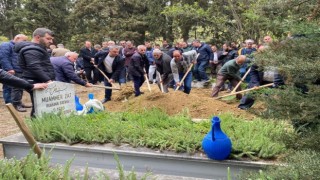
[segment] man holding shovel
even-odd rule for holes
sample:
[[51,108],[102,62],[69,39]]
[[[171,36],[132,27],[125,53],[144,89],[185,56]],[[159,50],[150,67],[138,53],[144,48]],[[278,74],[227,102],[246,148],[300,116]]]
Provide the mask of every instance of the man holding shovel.
[[130,64],[129,67],[129,74],[132,75],[134,84],[135,94],[136,97],[141,95],[142,93],[140,90],[140,88],[144,82],[146,73],[145,68],[148,62],[146,55],[145,56],[146,50],[146,46],[142,45],[139,45],[137,48],[137,52],[135,52],[131,58]]
[[184,84],[184,93],[189,94],[191,90],[192,77],[191,65],[196,63],[197,53],[195,50],[190,51],[183,53],[182,54],[179,50],[175,50],[173,53],[173,59],[172,59],[170,64],[174,80],[176,84],[176,87],[181,87],[182,83]]
[[[115,46],[109,46],[109,50],[107,51],[102,51],[98,52],[95,56],[95,65],[94,65],[105,77],[104,81],[104,85],[107,87],[111,87],[115,80],[119,79],[120,74],[121,72],[124,68],[124,59],[119,54],[119,47],[114,45]],[[112,93],[112,89],[105,89],[105,98],[100,102],[105,103],[111,100]]]
[[170,65],[171,59],[171,57],[165,53],[158,49],[155,49],[153,52],[153,56],[155,60],[157,74],[156,79],[157,83],[159,87],[163,93],[168,93],[168,88],[170,83],[173,79],[173,77]]
[[[218,97],[218,94],[220,89],[224,84],[226,80],[229,80],[232,86],[235,87],[241,80],[240,74],[239,70],[242,64],[245,63],[246,59],[246,56],[244,55],[240,55],[235,59],[231,60],[224,64],[220,70],[219,71],[217,77],[216,84],[212,91],[212,97]],[[242,97],[242,95],[241,94],[237,94],[236,96],[239,101]],[[236,90],[236,91],[240,91],[241,89],[240,85]]]

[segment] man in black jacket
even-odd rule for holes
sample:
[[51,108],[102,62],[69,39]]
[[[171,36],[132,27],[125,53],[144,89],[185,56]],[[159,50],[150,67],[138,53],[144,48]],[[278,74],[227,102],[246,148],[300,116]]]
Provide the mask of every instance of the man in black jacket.
[[[32,42],[21,42],[16,44],[14,48],[15,52],[19,53],[18,63],[22,70],[22,77],[30,83],[32,84],[39,83],[47,83],[55,80],[55,75],[53,67],[50,61],[50,57],[46,50],[53,42],[53,33],[51,30],[44,28],[37,28],[33,33],[33,37]],[[34,107],[33,92],[29,91],[32,103],[31,117],[34,117],[34,111],[35,113]]]
[[148,62],[146,55],[145,57],[146,50],[146,46],[142,45],[139,45],[137,49],[137,51],[131,58],[130,64],[129,67],[129,74],[132,75],[133,79],[135,92],[135,96],[138,96],[142,94],[142,93],[140,90],[140,88],[144,82],[145,81],[144,76],[146,74],[145,67]]
[[27,91],[31,91],[37,89],[43,89],[47,88],[48,84],[46,83],[41,83],[31,84],[27,81],[23,79],[21,79],[7,72],[2,69],[0,69],[0,82],[6,85],[18,88],[24,89]]
[[[98,80],[98,75],[99,77],[98,71],[95,69],[94,64],[94,57],[97,52],[92,46],[90,41],[86,41],[85,43],[85,47],[83,47],[80,51],[80,57],[84,58],[83,59],[83,64],[85,73],[87,78],[89,82],[89,83],[96,84]],[[92,72],[93,74],[93,79],[92,76]]]
[[[166,93],[168,93],[168,88],[170,83],[173,79],[170,63],[172,59],[170,56],[158,49],[155,49],[153,52],[153,56],[155,60],[156,67],[157,73],[157,83],[161,90],[160,83],[162,83],[163,87],[163,91]],[[160,77],[158,76],[161,76],[161,80],[160,82]]]
[[[119,53],[119,47],[114,45],[109,47],[109,51],[102,51],[98,52],[95,56],[95,63],[98,68],[103,71],[105,75],[109,78],[109,80],[105,79],[104,80],[104,85],[110,87],[111,87],[115,80],[118,80],[121,72],[124,68],[124,60]],[[112,89],[106,89],[105,92],[105,97],[102,101],[102,103],[106,103],[106,102],[111,100],[112,93]]]

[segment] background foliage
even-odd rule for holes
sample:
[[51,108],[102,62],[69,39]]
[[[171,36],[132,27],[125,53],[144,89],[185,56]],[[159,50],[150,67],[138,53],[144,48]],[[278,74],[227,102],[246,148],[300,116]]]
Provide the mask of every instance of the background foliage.
[[316,0],[305,1],[303,0],[276,0],[272,1],[264,0],[184,0],[120,0],[116,1],[108,0],[13,0],[0,0],[0,33],[10,39],[18,33],[25,33],[30,35],[36,27],[47,27],[55,31],[56,35],[56,43],[65,43],[71,50],[77,50],[82,46],[84,41],[88,39],[100,45],[102,41],[111,39],[116,41],[125,40],[133,40],[136,44],[140,44],[146,40],[156,40],[167,39],[170,43],[178,39],[182,39],[187,40],[196,38],[218,44],[220,44],[225,41],[235,41],[240,42],[247,38],[251,38],[257,41],[267,34],[271,35],[275,38],[280,38],[285,36],[289,33],[306,32],[301,24],[309,23],[319,30],[318,26],[320,2]]

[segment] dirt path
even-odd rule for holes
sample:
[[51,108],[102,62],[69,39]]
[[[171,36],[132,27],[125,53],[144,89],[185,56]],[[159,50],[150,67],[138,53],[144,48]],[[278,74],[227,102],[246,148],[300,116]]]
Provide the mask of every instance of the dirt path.
[[[222,101],[214,100],[210,97],[211,89],[199,89],[193,88],[190,94],[188,95],[182,92],[174,92],[172,88],[168,94],[162,94],[156,84],[151,84],[152,92],[149,92],[146,84],[143,85],[141,89],[146,93],[138,97],[134,97],[133,92],[132,83],[129,82],[126,87],[122,87],[122,91],[113,91],[112,100],[104,104],[107,111],[116,112],[129,110],[132,111],[138,111],[142,109],[155,107],[163,109],[166,112],[171,115],[178,113],[184,110],[188,110],[192,118],[209,118],[213,115],[219,115],[219,113],[230,112],[238,116],[243,116],[247,119],[251,119],[255,116],[244,111],[237,109],[237,102],[233,101],[229,102],[230,104]],[[0,98],[0,138],[14,134],[20,131],[14,120],[4,104],[3,98]],[[88,93],[93,93],[95,98],[101,101],[104,97],[104,89],[98,88],[87,88],[76,85],[76,95],[80,97],[81,103],[85,103],[88,99]],[[29,94],[25,92],[23,98],[24,103],[30,104]],[[24,113],[18,113],[24,118],[29,117],[31,109],[28,109],[28,112]],[[3,158],[2,146],[0,146],[0,158]]]

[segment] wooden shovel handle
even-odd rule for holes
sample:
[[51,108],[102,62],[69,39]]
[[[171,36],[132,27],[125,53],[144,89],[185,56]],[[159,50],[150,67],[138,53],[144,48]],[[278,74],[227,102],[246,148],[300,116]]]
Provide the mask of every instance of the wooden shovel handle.
[[28,142],[33,151],[38,155],[38,159],[39,157],[40,159],[42,152],[40,148],[32,135],[29,129],[26,125],[21,117],[20,117],[15,109],[11,103],[10,104],[6,104],[6,106],[13,117],[19,128],[22,132],[24,136]]
[[[182,83],[188,74],[191,70],[193,66],[193,63],[192,63],[185,74],[184,75],[180,82],[178,83],[181,84]],[[180,85],[176,87],[175,91],[177,91],[181,85]]]
[[116,87],[112,87],[97,85],[92,85],[92,87],[95,87],[107,89],[119,90],[121,89]]
[[163,94],[164,92],[163,84],[162,81],[161,74],[157,71],[157,73],[159,77],[160,85],[160,89]]
[[94,66],[109,82],[110,80],[103,71],[96,66]]
[[231,93],[235,93],[236,90],[245,79],[249,73],[251,69],[251,66],[242,78],[240,82],[239,80],[239,82],[236,86],[232,91]]
[[144,68],[145,75],[144,75],[147,82],[147,84],[149,92],[151,92],[151,89],[148,77],[147,78],[146,70]]
[[274,83],[270,83],[270,84],[263,85],[261,86],[255,87],[241,91],[240,91],[233,93],[228,94],[223,96],[220,96],[214,99],[220,99],[221,98],[230,96],[246,92],[254,90],[256,90],[266,87],[272,86]]

